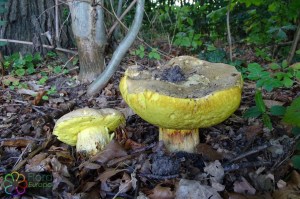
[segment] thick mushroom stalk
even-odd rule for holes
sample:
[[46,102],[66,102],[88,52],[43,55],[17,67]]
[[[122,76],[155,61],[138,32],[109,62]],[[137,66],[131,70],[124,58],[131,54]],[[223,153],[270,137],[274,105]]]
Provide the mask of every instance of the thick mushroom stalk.
[[171,151],[180,151],[193,152],[195,148],[199,143],[199,130],[197,129],[183,130],[173,129],[159,128],[159,140],[163,141],[167,149]]
[[113,133],[109,134],[112,132],[122,124],[125,123],[125,119],[122,113],[116,110],[110,108],[102,109],[98,110],[90,108],[81,108],[83,109],[78,109],[67,114],[60,118],[56,123],[54,128],[53,133],[61,141],[72,146],[76,146],[76,152],[83,153],[88,156],[93,155],[100,151],[111,141],[113,137]]
[[199,136],[198,129],[209,127],[222,122],[228,118],[239,106],[241,100],[241,96],[243,81],[240,73],[232,66],[220,63],[212,63],[188,56],[181,56],[172,59],[165,65],[160,68],[152,69],[148,69],[138,66],[131,66],[125,71],[125,75],[120,82],[120,91],[124,99],[133,110],[137,114],[146,121],[160,128],[159,139],[162,140],[170,151],[181,151],[193,152],[196,146],[199,142]]

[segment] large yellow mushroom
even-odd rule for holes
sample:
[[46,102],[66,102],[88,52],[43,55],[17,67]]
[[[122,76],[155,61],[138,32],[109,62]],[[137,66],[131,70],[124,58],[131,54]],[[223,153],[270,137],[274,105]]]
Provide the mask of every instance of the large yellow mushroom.
[[228,118],[239,106],[241,99],[242,85],[243,83],[241,75],[234,67],[226,64],[218,63],[212,63],[188,56],[182,56],[171,59],[165,66],[158,69],[145,69],[139,66],[131,66],[126,70],[125,75],[120,82],[120,90],[124,99],[137,115],[150,123],[159,127],[159,139],[162,140],[170,151],[181,151],[193,152],[196,146],[199,142],[199,135],[198,128],[205,128],[220,123]]
[[85,152],[87,156],[93,155],[102,150],[113,138],[113,134],[108,133],[115,130],[120,124],[125,123],[125,119],[122,113],[114,109],[109,108],[103,109],[98,110],[90,108],[82,108],[68,113],[60,118],[56,123],[54,128],[53,133],[61,141],[72,146],[76,146],[76,151],[81,153]]

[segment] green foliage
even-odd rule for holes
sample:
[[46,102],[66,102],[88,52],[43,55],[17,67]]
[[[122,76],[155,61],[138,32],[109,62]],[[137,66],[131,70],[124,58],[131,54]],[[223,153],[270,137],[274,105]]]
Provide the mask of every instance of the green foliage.
[[300,97],[294,99],[292,103],[287,109],[284,115],[283,120],[286,123],[295,126],[300,127]]
[[57,93],[57,91],[56,86],[51,86],[51,87],[42,98],[44,100],[49,100],[49,96]]
[[47,52],[47,57],[52,58],[56,58],[57,56],[58,55],[54,52],[52,51],[48,51],[50,52]]
[[[145,52],[145,49],[143,45],[140,45],[139,48],[131,52],[131,54],[139,57],[140,58],[144,58],[146,53],[148,52]],[[161,58],[157,48],[152,48],[150,52],[149,52],[147,56],[148,56],[149,60],[150,59],[160,60]]]
[[42,85],[46,84],[47,80],[48,80],[48,76],[43,76],[38,82],[39,85]]
[[256,85],[258,88],[262,88],[270,92],[271,91],[276,88],[282,87],[289,88],[293,85],[295,80],[300,78],[300,74],[299,76],[300,70],[296,67],[292,68],[288,66],[286,60],[284,60],[280,65],[276,63],[272,63],[267,67],[262,67],[260,64],[256,63],[250,63],[248,66],[246,73],[246,77],[250,80],[256,81]]
[[158,52],[157,48],[152,48],[151,51],[148,56],[150,59],[160,60],[161,58],[159,53]]
[[206,44],[207,48],[207,51],[199,54],[199,58],[205,60],[210,61],[208,62],[221,63],[225,63],[227,62],[226,57],[226,52],[222,49],[216,48],[216,47],[212,45]]
[[42,61],[41,55],[37,53],[34,56],[30,54],[24,55],[26,56],[22,56],[19,54],[13,54],[12,56],[6,57],[5,56],[4,66],[6,69],[11,68],[11,74],[19,76],[23,76],[26,74],[30,75],[31,74],[35,73],[35,66]]
[[137,49],[130,53],[133,55],[135,55],[141,58],[144,58],[145,54],[145,49],[143,45],[140,45],[138,49]]
[[255,97],[255,106],[250,108],[245,112],[243,116],[246,118],[256,118],[261,116],[263,121],[264,125],[270,129],[272,129],[272,125],[271,120],[268,114],[267,109],[262,97],[262,93],[261,90],[256,90]]

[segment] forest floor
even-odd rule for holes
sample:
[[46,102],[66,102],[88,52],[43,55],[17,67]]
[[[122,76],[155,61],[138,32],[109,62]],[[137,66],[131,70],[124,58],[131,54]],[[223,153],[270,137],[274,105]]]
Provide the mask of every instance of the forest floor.
[[[0,88],[0,184],[4,183],[7,175],[14,171],[19,173],[38,172],[51,176],[50,185],[38,188],[28,187],[25,193],[19,198],[57,198],[116,198],[163,199],[180,198],[184,195],[188,195],[192,198],[211,198],[251,199],[272,198],[279,199],[300,198],[300,173],[292,167],[290,159],[295,149],[295,139],[292,135],[290,127],[281,122],[280,117],[270,116],[273,126],[271,130],[264,126],[261,118],[245,119],[243,114],[248,108],[254,106],[255,83],[245,79],[241,104],[238,110],[228,119],[222,123],[206,129],[200,129],[201,142],[198,146],[196,153],[169,153],[158,139],[158,129],[135,115],[122,99],[118,87],[119,81],[128,65],[138,64],[153,67],[163,63],[168,60],[152,61],[146,58],[137,60],[135,56],[127,56],[123,61],[120,68],[103,91],[94,97],[87,97],[86,92],[87,85],[82,85],[77,81],[78,67],[70,65],[68,74],[54,74],[47,66],[51,65],[64,64],[57,58],[49,59],[43,62],[35,74],[21,77],[18,81],[29,84],[28,88],[12,89],[3,84]],[[117,130],[115,138],[102,152],[88,159],[76,154],[75,149],[59,141],[52,133],[56,120],[72,110],[87,107],[98,109],[105,108],[114,108],[123,112],[126,117],[126,126]],[[291,89],[277,89],[273,92],[263,93],[263,98],[267,108],[276,105],[289,105],[300,90],[300,84],[296,82]],[[48,81],[43,85],[37,84],[41,71],[48,73]],[[0,186],[0,198],[10,198],[4,186]],[[13,80],[17,78],[7,74],[3,78]],[[55,86],[51,93],[45,92]]]

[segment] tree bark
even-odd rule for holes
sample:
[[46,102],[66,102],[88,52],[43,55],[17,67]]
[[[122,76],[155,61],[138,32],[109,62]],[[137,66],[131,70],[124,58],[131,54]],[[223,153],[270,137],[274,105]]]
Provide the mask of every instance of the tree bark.
[[104,24],[103,0],[98,0],[95,5],[93,1],[88,1],[70,1],[69,6],[71,14],[72,22],[72,28],[75,39],[77,44],[80,63],[80,67],[79,80],[82,82],[90,82],[94,80],[98,75],[102,73],[105,67],[104,60],[106,41],[105,27]]
[[95,95],[97,91],[103,89],[117,69],[122,59],[136,38],[142,24],[142,21],[144,12],[144,8],[145,0],[138,0],[137,2],[134,20],[130,29],[126,36],[119,45],[118,47],[113,54],[113,55],[107,67],[88,88],[87,93],[90,96]]
[[[8,12],[4,13],[3,18],[7,23],[3,26],[0,27],[0,38],[5,39],[10,39],[26,41],[31,42],[42,42],[42,44],[51,45],[45,36],[42,36],[41,34],[48,31],[54,33],[55,27],[55,0],[9,0],[7,4],[7,8]],[[15,52],[20,52],[23,54],[30,53],[34,53],[36,49],[31,46],[21,44],[9,43],[0,49],[5,53],[3,54],[11,54]],[[61,46],[69,47],[72,42],[71,35],[71,29],[66,26],[63,27],[61,34]],[[63,16],[63,12],[62,12],[64,5],[60,5],[60,22],[62,25]]]

